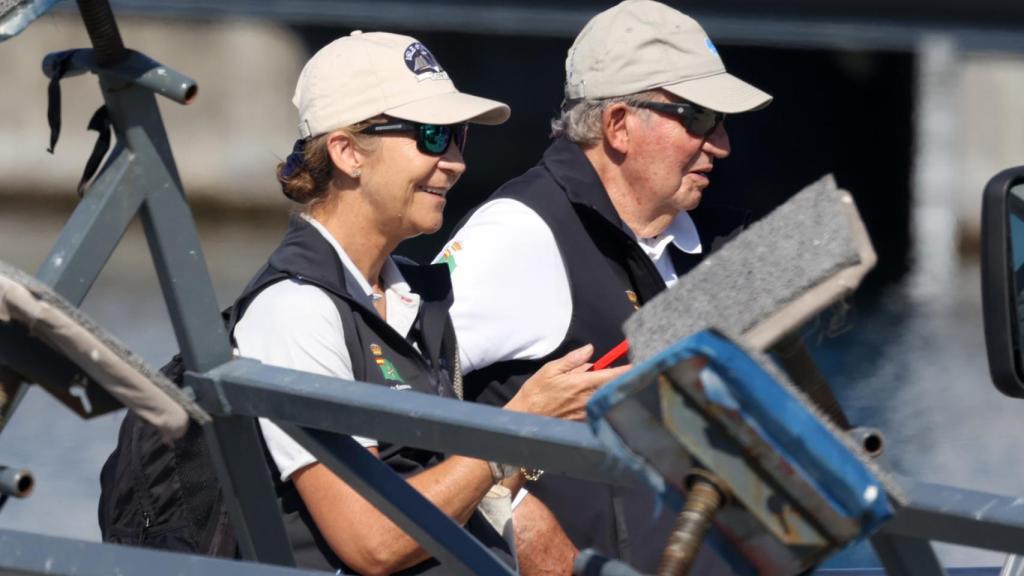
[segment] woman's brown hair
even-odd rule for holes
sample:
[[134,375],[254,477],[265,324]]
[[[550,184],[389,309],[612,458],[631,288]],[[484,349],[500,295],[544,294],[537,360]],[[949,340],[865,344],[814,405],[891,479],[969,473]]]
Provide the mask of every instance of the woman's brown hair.
[[308,139],[296,141],[292,152],[287,159],[277,165],[276,174],[284,195],[294,201],[311,207],[326,200],[330,182],[337,175],[328,150],[327,141],[332,133],[343,132],[351,138],[356,148],[362,152],[372,152],[376,147],[372,136],[362,134],[358,132],[373,123],[381,121],[376,118]]

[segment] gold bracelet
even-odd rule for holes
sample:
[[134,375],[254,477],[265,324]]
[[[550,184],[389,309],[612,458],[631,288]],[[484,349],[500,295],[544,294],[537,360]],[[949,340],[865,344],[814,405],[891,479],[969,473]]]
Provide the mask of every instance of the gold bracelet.
[[544,474],[543,470],[534,468],[530,469],[524,467],[519,469],[526,481],[531,481],[535,482]]

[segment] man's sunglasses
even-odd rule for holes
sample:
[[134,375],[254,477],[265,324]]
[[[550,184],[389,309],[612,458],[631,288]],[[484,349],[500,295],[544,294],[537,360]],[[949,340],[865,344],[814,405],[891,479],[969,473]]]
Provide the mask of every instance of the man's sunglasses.
[[386,123],[374,124],[359,131],[365,134],[376,134],[411,133],[415,135],[417,149],[422,153],[433,156],[441,156],[445,154],[453,139],[460,152],[464,151],[468,134],[468,124],[464,123],[451,125],[425,124],[395,119],[389,119]]
[[678,103],[672,102],[641,101],[632,104],[633,106],[652,110],[673,116],[679,120],[689,132],[698,137],[703,138],[710,136],[725,119],[726,114],[703,108],[695,104],[687,102]]

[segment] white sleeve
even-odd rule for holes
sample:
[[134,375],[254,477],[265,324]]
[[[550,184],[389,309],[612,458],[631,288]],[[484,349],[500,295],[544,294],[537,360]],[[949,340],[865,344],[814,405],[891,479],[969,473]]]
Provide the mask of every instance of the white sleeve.
[[448,243],[436,261],[448,262],[455,296],[451,313],[460,348],[462,367],[465,373],[505,360],[541,358],[554,350],[564,340],[571,318],[571,294],[563,262],[552,232],[540,216],[521,202],[509,199],[499,199],[487,203],[479,209]]
[[[234,335],[240,355],[258,360],[266,364],[347,379],[353,378],[352,366],[339,313],[328,295],[317,287],[290,280],[284,280],[264,289],[252,302],[235,328]],[[293,472],[317,461],[310,453],[269,420],[260,417],[259,424],[270,453],[281,475],[282,481],[287,481]],[[373,440],[355,437],[363,446],[372,447],[378,444]]]

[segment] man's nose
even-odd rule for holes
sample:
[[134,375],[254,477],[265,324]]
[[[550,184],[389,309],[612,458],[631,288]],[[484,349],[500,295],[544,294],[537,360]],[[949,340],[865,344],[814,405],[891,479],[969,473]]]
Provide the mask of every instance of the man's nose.
[[731,149],[729,137],[723,121],[704,141],[704,148],[707,153],[715,158],[721,159],[727,157],[731,153]]

